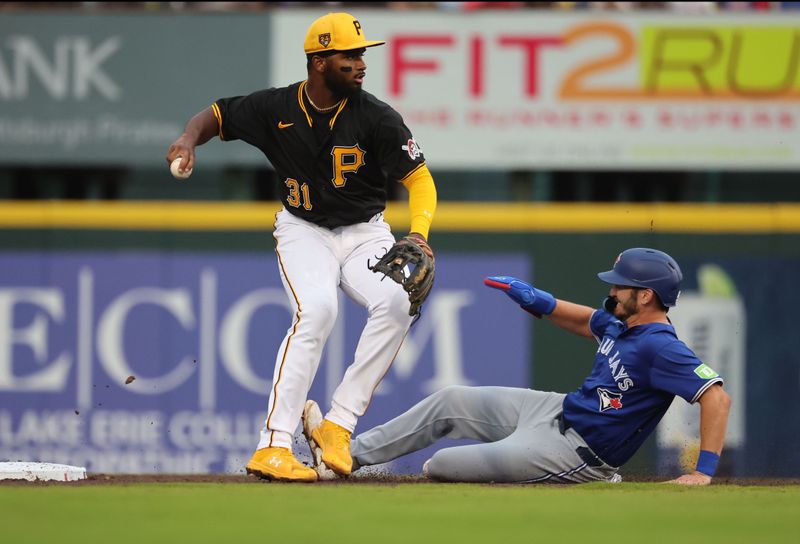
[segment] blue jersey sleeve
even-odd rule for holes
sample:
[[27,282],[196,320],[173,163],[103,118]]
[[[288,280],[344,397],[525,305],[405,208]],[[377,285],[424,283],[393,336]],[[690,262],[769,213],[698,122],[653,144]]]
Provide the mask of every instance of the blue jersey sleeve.
[[689,347],[678,339],[665,345],[654,358],[650,377],[652,387],[681,397],[690,403],[694,403],[712,385],[723,381],[721,377],[707,365],[703,364]]
[[598,343],[600,342],[609,326],[613,325],[616,327],[623,327],[622,322],[617,319],[612,315],[601,309],[597,309],[593,313],[590,319],[589,326],[591,331]]

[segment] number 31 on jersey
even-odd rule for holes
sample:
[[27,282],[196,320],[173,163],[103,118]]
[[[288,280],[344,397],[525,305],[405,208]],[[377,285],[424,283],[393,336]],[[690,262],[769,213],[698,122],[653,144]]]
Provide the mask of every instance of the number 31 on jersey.
[[[340,188],[346,185],[346,179],[345,174],[357,172],[364,164],[364,158],[365,152],[357,145],[353,146],[336,146],[331,150],[333,175],[332,182],[335,187]],[[285,183],[289,190],[287,198],[287,204],[298,209],[302,205],[303,208],[310,211],[313,207],[310,198],[309,188],[307,183],[301,183],[292,178],[286,178]]]

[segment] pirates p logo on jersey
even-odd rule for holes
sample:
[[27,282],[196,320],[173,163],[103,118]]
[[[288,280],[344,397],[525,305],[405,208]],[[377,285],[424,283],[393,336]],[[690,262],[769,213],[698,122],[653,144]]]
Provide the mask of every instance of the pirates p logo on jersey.
[[331,34],[329,33],[318,34],[318,40],[320,44],[324,47],[328,47],[331,41]]
[[417,143],[414,139],[409,139],[406,145],[401,146],[401,149],[407,152],[411,160],[413,160],[421,156],[421,151]]
[[602,412],[606,411],[610,409],[618,410],[622,408],[622,393],[616,393],[599,387],[597,390],[600,401],[599,411]]

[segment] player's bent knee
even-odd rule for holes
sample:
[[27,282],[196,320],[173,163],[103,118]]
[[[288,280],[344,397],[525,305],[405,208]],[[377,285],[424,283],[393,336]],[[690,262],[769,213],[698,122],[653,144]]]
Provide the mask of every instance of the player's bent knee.
[[399,324],[403,324],[410,323],[411,319],[409,315],[410,302],[407,294],[404,290],[399,289],[388,295],[373,306],[370,310],[370,315],[374,317],[377,316],[385,316],[391,322]]
[[446,481],[447,479],[443,470],[443,463],[437,459],[439,452],[438,452],[426,462],[423,468],[424,475],[430,479],[440,481]]
[[460,403],[468,399],[471,395],[473,388],[468,386],[460,385],[449,385],[432,394],[437,397],[439,401],[447,404]]
[[448,481],[452,482],[459,481],[472,481],[472,476],[467,468],[460,468],[458,462],[453,462],[452,456],[449,448],[436,452],[426,464],[425,473],[428,478],[438,481]]
[[408,295],[402,288],[392,290],[391,294],[386,297],[383,302],[386,307],[392,311],[399,312],[405,311],[407,313],[410,303]]
[[310,299],[305,301],[301,301],[301,310],[299,313],[301,326],[309,326],[323,329],[328,328],[332,328],[333,324],[336,320],[338,312],[338,302],[334,299]]

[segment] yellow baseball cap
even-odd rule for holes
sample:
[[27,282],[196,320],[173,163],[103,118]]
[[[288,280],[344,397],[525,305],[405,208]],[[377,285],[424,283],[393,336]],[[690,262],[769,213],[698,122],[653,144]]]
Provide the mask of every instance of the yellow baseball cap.
[[382,45],[385,41],[367,41],[360,23],[356,18],[347,13],[329,13],[314,21],[308,29],[304,44],[305,54],[317,53],[327,51],[346,51]]

